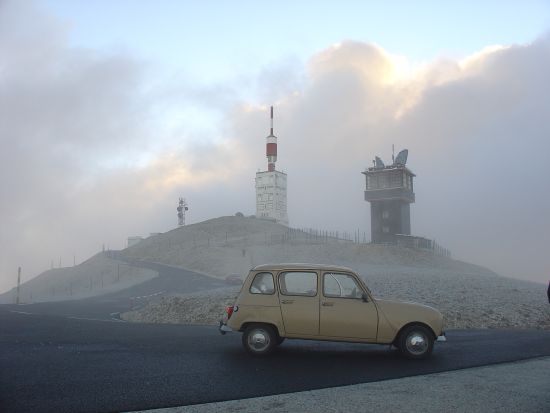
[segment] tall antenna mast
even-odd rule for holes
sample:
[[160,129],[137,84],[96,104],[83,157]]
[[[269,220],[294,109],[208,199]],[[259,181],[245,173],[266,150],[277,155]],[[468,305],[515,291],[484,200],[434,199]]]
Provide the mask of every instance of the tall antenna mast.
[[270,136],[274,136],[273,131],[273,106],[271,106],[270,109]]
[[270,135],[266,139],[266,154],[268,162],[268,171],[275,171],[275,164],[277,160],[277,137],[273,133],[273,105],[270,108]]

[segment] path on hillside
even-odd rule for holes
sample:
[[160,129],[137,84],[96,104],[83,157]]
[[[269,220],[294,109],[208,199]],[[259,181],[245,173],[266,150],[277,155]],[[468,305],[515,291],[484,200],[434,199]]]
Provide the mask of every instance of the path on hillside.
[[387,346],[288,340],[269,358],[254,358],[246,354],[240,345],[240,334],[219,335],[217,327],[123,323],[69,319],[65,317],[15,314],[0,308],[0,411],[19,412],[33,411],[50,412],[93,412],[124,411],[212,402],[368,382],[458,369],[550,355],[550,332],[530,330],[454,330],[448,332],[446,343],[437,343],[432,359],[421,361],[405,360]]
[[[118,314],[144,306],[148,301],[159,298],[164,295],[173,294],[185,294],[227,286],[223,281],[190,271],[175,267],[139,260],[127,260],[127,263],[133,266],[151,269],[158,272],[158,276],[144,282],[120,291],[83,299],[66,301],[37,303],[22,305],[0,305],[1,308],[28,313],[39,314],[59,315],[69,317],[108,320],[118,319]],[[116,259],[122,259],[118,255]]]

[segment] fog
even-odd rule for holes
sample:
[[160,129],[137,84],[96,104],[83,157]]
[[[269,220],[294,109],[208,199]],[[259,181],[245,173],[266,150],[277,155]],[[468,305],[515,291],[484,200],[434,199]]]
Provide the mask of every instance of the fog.
[[[278,168],[288,173],[288,211],[291,226],[370,232],[369,204],[363,200],[364,170],[376,155],[390,162],[392,146],[409,149],[408,167],[416,174],[416,202],[411,209],[412,234],[430,237],[451,250],[454,257],[486,266],[506,276],[543,282],[548,280],[550,237],[548,166],[550,120],[550,36],[544,35],[530,44],[488,48],[462,61],[443,59],[416,65],[374,44],[344,40],[310,57],[305,67],[297,61],[284,61],[259,73],[257,78],[237,80],[254,88],[254,99],[240,92],[237,84],[195,86],[179,76],[155,79],[154,62],[145,62],[127,50],[115,49],[108,53],[70,47],[67,25],[22,2],[0,4],[0,292],[14,286],[18,266],[22,266],[25,280],[50,267],[80,262],[103,247],[123,249],[127,236],[166,231],[177,226],[176,207],[178,196],[185,196],[190,206],[188,223],[239,212],[255,214],[254,172],[266,168],[264,139],[268,132],[268,105],[275,105],[275,133],[279,138]],[[209,114],[217,120],[202,129],[187,127],[188,119],[171,119],[165,114],[179,111]]]

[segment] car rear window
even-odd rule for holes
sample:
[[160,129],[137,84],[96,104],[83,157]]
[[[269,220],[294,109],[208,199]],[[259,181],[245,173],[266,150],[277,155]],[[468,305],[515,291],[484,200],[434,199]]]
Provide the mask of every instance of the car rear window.
[[274,294],[275,292],[273,277],[272,273],[266,272],[262,272],[255,275],[254,279],[250,287],[250,293],[255,294]]
[[285,295],[311,296],[312,297],[317,295],[317,273],[313,272],[286,272],[279,275],[280,292]]

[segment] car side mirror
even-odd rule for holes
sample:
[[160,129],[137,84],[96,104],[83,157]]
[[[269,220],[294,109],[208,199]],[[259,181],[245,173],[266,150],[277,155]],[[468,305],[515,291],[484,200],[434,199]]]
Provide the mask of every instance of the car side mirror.
[[362,295],[362,301],[365,302],[369,302],[369,299],[367,294],[363,292]]

